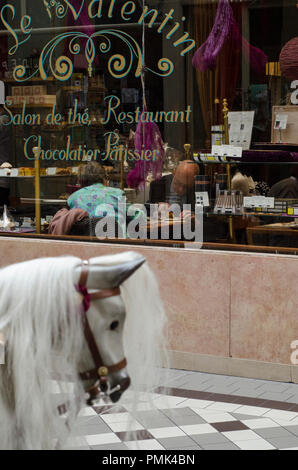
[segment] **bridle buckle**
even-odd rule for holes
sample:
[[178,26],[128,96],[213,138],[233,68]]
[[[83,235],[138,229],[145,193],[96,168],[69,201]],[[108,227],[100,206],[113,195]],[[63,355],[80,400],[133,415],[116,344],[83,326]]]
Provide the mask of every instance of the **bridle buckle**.
[[98,368],[98,376],[101,377],[107,377],[109,372],[107,367],[106,366],[102,366]]

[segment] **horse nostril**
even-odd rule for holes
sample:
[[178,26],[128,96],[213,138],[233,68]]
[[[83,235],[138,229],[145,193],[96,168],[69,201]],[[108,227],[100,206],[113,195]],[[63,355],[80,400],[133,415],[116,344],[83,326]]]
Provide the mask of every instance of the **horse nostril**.
[[100,380],[99,384],[100,388],[100,389],[102,392],[106,392],[108,390],[108,386],[107,377],[101,377]]

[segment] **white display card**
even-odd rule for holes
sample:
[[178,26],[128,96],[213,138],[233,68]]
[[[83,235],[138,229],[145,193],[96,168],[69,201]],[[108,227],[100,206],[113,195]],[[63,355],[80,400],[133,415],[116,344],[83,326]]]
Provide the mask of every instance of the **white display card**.
[[254,119],[255,111],[250,111],[244,112],[228,112],[229,130],[229,144],[236,147],[240,147],[244,150],[249,150],[251,143]]
[[197,204],[201,205],[201,201],[203,201],[203,206],[205,207],[209,207],[210,203],[209,202],[209,197],[208,192],[197,192],[195,193],[196,199],[196,204]]
[[243,199],[243,203],[244,207],[249,208],[255,207],[270,208],[274,208],[275,201],[275,197],[256,196],[253,196],[249,197],[244,197]]
[[219,145],[212,145],[212,152],[211,150],[212,155],[216,156],[220,156],[221,154],[221,147],[223,146]]
[[241,158],[242,156],[242,151],[243,151],[242,147],[237,147],[230,145],[222,145],[220,146],[212,146],[212,154],[216,156],[219,156],[224,157],[224,156],[228,157]]
[[277,114],[275,118],[274,129],[277,130],[285,130],[287,127],[288,119],[288,115],[286,114]]
[[48,176],[52,176],[56,175],[56,170],[58,170],[54,167],[50,167],[48,168],[47,169],[47,174]]

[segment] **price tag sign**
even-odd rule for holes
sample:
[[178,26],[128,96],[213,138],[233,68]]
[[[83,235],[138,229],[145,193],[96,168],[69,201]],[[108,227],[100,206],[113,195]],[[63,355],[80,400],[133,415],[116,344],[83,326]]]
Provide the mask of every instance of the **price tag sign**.
[[236,158],[242,158],[242,154],[243,150],[242,147],[238,147],[230,146],[230,154],[229,156]]
[[230,145],[222,145],[220,146],[212,146],[212,154],[217,156],[226,157],[242,158],[242,154],[243,150],[242,147],[238,147]]
[[243,201],[244,207],[249,208],[253,207],[270,208],[274,208],[275,199],[274,197],[256,196],[252,196],[250,197],[244,197]]
[[266,207],[270,208],[274,208],[275,202],[275,198],[273,197],[267,197],[265,198],[266,206]]
[[195,193],[196,197],[196,203],[199,204],[202,202],[204,207],[209,207],[209,197],[208,192],[197,192]]
[[49,167],[51,168],[47,168],[47,175],[50,176],[55,176],[56,174],[56,170],[58,170],[54,167]]
[[287,114],[277,114],[275,120],[274,129],[277,130],[284,130],[287,128],[288,116]]
[[221,156],[222,154],[222,146],[218,145],[213,145],[212,148],[212,155],[217,156]]

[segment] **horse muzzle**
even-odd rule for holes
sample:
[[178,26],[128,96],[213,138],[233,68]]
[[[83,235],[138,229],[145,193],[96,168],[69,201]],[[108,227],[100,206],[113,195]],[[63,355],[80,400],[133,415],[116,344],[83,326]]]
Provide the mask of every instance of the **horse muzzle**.
[[[127,361],[121,361],[122,367],[115,367],[113,366],[109,368],[104,366],[100,367],[97,371],[97,381],[88,389],[86,391],[89,395],[87,402],[87,404],[92,406],[93,402],[101,398],[104,400],[108,399],[114,403],[118,401],[125,390],[127,390],[131,382],[130,378],[127,374],[126,370],[124,370]],[[82,374],[79,374],[86,379],[86,377],[94,374],[94,371],[90,371]]]

